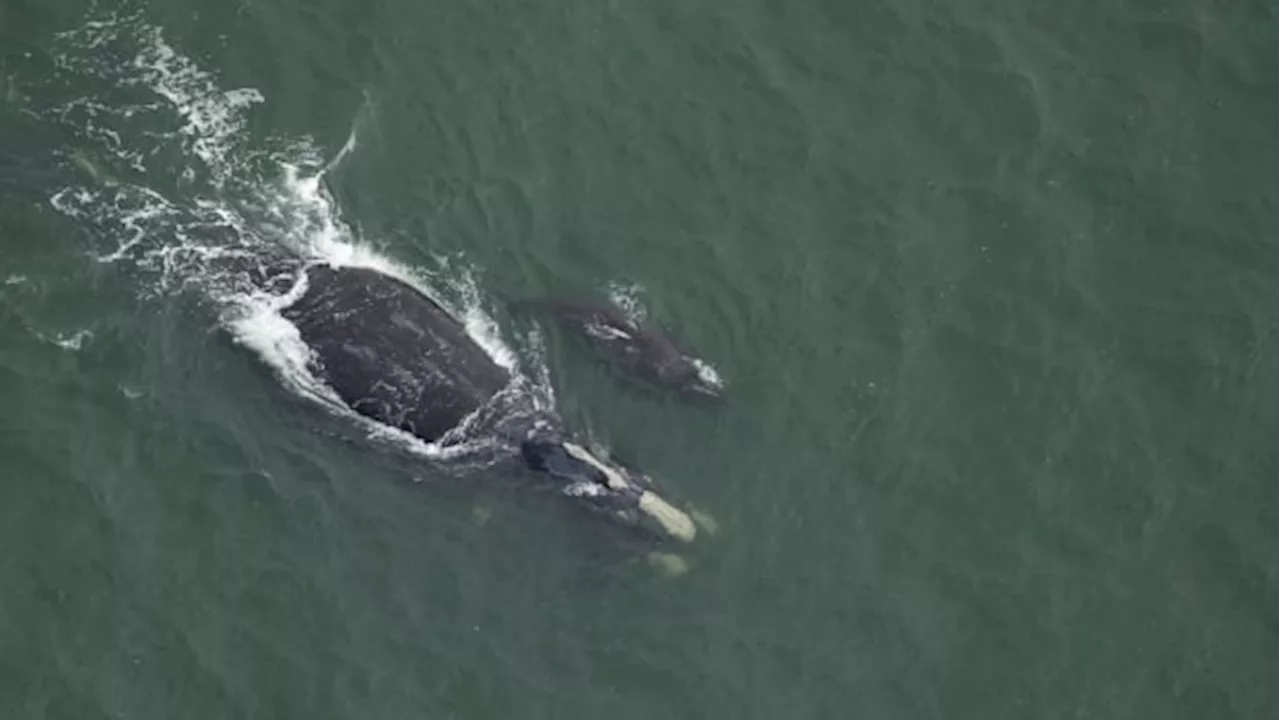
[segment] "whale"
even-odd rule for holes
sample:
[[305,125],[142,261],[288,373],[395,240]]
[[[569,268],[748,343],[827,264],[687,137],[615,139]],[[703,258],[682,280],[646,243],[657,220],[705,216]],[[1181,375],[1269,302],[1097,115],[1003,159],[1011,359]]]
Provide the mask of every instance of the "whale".
[[425,293],[400,278],[372,268],[313,264],[300,268],[305,286],[279,313],[294,325],[310,353],[309,370],[328,385],[351,411],[429,442],[447,440],[464,428],[487,430],[511,449],[529,471],[557,487],[563,496],[628,526],[642,528],[657,537],[690,543],[699,534],[692,515],[665,499],[651,476],[592,451],[566,430],[554,412],[535,409],[513,392],[513,373],[496,362],[467,332],[462,322]]
[[637,379],[651,386],[674,392],[688,399],[717,402],[724,400],[725,387],[723,383],[707,365],[681,347],[656,325],[643,319],[633,318],[613,303],[576,297],[552,296],[510,301],[509,306],[515,313],[549,316],[581,337],[623,377]]

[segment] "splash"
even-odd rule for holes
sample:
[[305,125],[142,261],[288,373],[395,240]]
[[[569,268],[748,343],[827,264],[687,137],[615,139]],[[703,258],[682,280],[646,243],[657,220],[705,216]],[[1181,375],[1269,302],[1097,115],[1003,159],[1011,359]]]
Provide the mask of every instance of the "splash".
[[723,378],[715,367],[707,361],[693,356],[686,356],[696,369],[700,379],[705,383],[711,386],[722,389],[726,386]]
[[246,122],[245,111],[250,105],[263,102],[263,95],[253,87],[224,91],[217,87],[210,75],[199,68],[194,62],[178,53],[164,41],[160,28],[144,27],[140,29],[142,46],[133,63],[140,82],[167,100],[185,121],[179,132],[187,138],[189,150],[213,173],[214,183],[222,185],[236,165],[229,158],[239,140]]
[[[615,281],[607,285],[607,293],[611,301],[636,323],[643,323],[649,314],[642,300],[644,288],[637,283],[625,284]],[[686,354],[686,359],[695,367],[701,381],[711,386],[722,389],[725,387],[725,382],[718,369],[707,360]]]
[[305,272],[265,288],[243,269],[256,258],[287,256],[309,263],[372,268],[406,282],[454,314],[480,346],[514,377],[495,406],[521,395],[537,409],[549,409],[554,401],[538,342],[532,342],[534,373],[526,376],[516,350],[504,340],[499,325],[487,311],[474,269],[455,259],[436,257],[436,268],[410,268],[360,238],[343,216],[326,183],[345,161],[359,151],[361,127],[373,117],[373,100],[367,96],[342,147],[329,159],[310,138],[252,141],[246,130],[249,111],[266,100],[256,88],[221,89],[213,75],[169,45],[161,31],[138,16],[111,16],[59,35],[58,65],[68,76],[103,90],[101,97],[78,94],[48,111],[49,119],[70,129],[79,145],[63,159],[86,183],[66,185],[49,198],[54,209],[85,224],[101,244],[90,252],[97,261],[120,266],[138,278],[139,294],[150,300],[192,290],[213,304],[221,321],[235,341],[260,356],[288,390],[364,427],[372,438],[389,441],[412,452],[436,458],[471,456],[493,444],[465,431],[482,424],[479,411],[438,443],[429,443],[355,413],[312,371],[313,359],[297,328],[280,313],[306,291]]
[[637,283],[625,284],[616,281],[608,283],[607,294],[611,301],[620,308],[635,322],[643,322],[647,316],[647,311],[642,301],[643,287]]

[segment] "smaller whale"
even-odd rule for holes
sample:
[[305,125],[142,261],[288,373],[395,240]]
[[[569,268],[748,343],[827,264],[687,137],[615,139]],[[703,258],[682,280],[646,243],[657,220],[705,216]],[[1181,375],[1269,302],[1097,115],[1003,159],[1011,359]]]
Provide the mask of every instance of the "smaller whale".
[[514,301],[510,306],[517,311],[548,313],[582,334],[590,344],[616,367],[628,374],[658,386],[674,390],[688,397],[720,401],[724,399],[724,383],[707,364],[684,351],[659,328],[650,323],[632,318],[615,304],[574,298],[550,297]]
[[264,283],[267,288],[280,286],[293,271],[295,281],[278,313],[294,327],[308,354],[307,367],[347,409],[377,423],[404,431],[426,442],[448,443],[460,433],[481,433],[511,450],[517,447],[526,467],[567,497],[626,526],[638,528],[655,538],[692,542],[698,534],[702,515],[683,511],[662,497],[657,483],[649,475],[578,445],[553,410],[538,408],[526,394],[509,392],[515,377],[478,344],[455,315],[408,281],[372,268],[295,261],[286,254],[265,253],[260,259],[246,254],[229,254],[223,258],[228,280]]

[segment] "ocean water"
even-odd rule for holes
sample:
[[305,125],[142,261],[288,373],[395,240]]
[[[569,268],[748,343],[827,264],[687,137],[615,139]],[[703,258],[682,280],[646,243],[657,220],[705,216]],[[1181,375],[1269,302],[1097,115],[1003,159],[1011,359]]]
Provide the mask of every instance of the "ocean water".
[[[1276,175],[1276,8],[1259,3],[701,2],[170,2],[0,0],[0,644],[0,718],[1254,718],[1275,716],[1276,548]],[[416,441],[351,415],[305,367],[305,354],[276,297],[244,286],[225,264],[282,250],[396,273],[440,300],[537,401],[716,518],[721,532],[687,550],[688,573],[669,578],[566,503],[519,484],[511,459]],[[664,326],[728,384],[724,407],[698,407],[618,381],[576,343],[511,318],[504,300],[549,293],[596,294]]]

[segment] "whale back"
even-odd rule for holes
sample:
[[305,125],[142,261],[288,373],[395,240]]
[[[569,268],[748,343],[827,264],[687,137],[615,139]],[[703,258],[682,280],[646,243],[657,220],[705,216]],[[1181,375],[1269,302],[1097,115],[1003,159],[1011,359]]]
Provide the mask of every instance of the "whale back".
[[433,300],[403,281],[370,268],[309,267],[307,292],[281,313],[297,326],[305,343],[312,349],[314,369],[353,410],[382,423],[401,429],[427,441],[436,440],[497,394],[511,378],[469,335],[461,323]]
[[546,311],[571,326],[625,375],[648,381],[662,386],[700,396],[717,397],[720,388],[705,385],[691,357],[658,327],[647,321],[634,319],[612,303],[562,297],[549,297],[513,302],[513,309],[527,311]]

